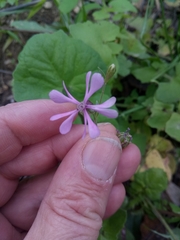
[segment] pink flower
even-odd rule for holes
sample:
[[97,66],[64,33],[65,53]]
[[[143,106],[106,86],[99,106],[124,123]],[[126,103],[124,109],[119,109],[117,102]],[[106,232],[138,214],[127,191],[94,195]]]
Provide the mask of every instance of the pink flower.
[[91,119],[88,112],[90,110],[97,112],[107,117],[111,118],[115,118],[118,116],[118,112],[115,110],[106,108],[112,107],[115,103],[117,98],[113,97],[112,97],[103,103],[101,104],[97,104],[93,105],[89,100],[90,97],[104,85],[104,80],[100,73],[96,73],[91,76],[91,72],[88,72],[86,76],[86,90],[84,99],[81,103],[73,97],[68,91],[63,81],[63,84],[64,88],[68,96],[66,96],[60,92],[56,90],[52,90],[49,94],[50,99],[57,103],[66,103],[68,102],[76,104],[76,110],[71,111],[64,113],[58,114],[51,117],[50,120],[53,121],[64,117],[69,116],[61,125],[59,129],[60,133],[64,134],[68,133],[71,129],[74,118],[77,113],[79,113],[83,114],[84,118],[85,129],[84,132],[83,137],[85,136],[86,132],[86,126],[88,125],[89,134],[91,138],[95,138],[99,136],[100,132],[97,126]]

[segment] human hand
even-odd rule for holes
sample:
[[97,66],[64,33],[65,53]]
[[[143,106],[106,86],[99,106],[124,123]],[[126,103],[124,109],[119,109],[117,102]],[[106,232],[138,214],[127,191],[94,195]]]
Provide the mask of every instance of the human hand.
[[[115,128],[109,124],[102,124],[99,126],[101,133],[97,139],[91,139],[88,135],[82,140],[82,136],[84,129],[83,125],[74,125],[71,131],[65,135],[60,135],[58,131],[59,126],[62,121],[50,122],[49,120],[52,115],[61,112],[69,111],[74,109],[74,104],[62,104],[59,110],[59,105],[47,100],[37,100],[11,104],[0,109],[0,205],[0,232],[1,240],[18,240],[24,238],[28,240],[51,239],[97,239],[100,228],[102,223],[102,219],[110,216],[119,208],[123,201],[125,196],[125,191],[122,183],[130,178],[136,170],[140,160],[140,154],[138,149],[135,145],[131,144],[121,152]],[[18,178],[22,176],[34,176],[20,182]],[[63,160],[61,164],[58,163]]]

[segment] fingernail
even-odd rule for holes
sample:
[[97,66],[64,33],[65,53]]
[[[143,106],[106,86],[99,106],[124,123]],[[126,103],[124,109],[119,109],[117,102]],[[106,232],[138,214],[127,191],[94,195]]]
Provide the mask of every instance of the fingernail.
[[83,151],[82,157],[85,170],[93,177],[97,179],[104,180],[108,180],[114,173],[117,167],[120,157],[122,149],[120,143],[113,139],[105,137],[100,137],[95,139],[88,142]]

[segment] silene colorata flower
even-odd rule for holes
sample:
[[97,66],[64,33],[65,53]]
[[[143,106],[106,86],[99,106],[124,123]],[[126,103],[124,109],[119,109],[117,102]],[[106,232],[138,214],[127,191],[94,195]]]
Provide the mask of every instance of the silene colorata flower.
[[112,97],[106,101],[100,104],[92,104],[89,100],[90,97],[104,85],[104,78],[102,77],[100,73],[95,73],[92,75],[91,71],[86,74],[86,90],[84,98],[82,102],[80,102],[73,97],[69,92],[66,87],[64,82],[63,81],[63,86],[67,94],[67,96],[56,90],[52,90],[49,94],[50,99],[56,103],[65,103],[69,102],[72,103],[76,105],[76,109],[65,113],[61,113],[56,115],[53,115],[49,120],[54,121],[61,118],[69,116],[60,126],[59,130],[61,134],[65,134],[69,132],[71,130],[73,121],[75,117],[78,113],[82,114],[84,117],[84,123],[85,127],[83,135],[84,138],[86,134],[86,128],[88,125],[88,131],[91,138],[95,138],[99,136],[100,132],[97,125],[92,121],[89,112],[97,112],[109,118],[115,118],[119,115],[117,111],[112,109],[107,109],[114,105],[116,101],[116,97]]

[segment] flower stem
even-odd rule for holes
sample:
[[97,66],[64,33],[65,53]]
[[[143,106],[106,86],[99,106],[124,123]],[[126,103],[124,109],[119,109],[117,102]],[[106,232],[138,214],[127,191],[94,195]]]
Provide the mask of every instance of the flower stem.
[[163,0],[160,0],[161,9],[163,25],[164,34],[167,42],[171,57],[172,55],[173,57],[173,53],[171,44],[171,40],[169,36],[168,30],[167,28],[165,15],[164,8]]
[[[106,73],[104,81],[104,85],[103,85],[100,97],[98,104],[101,104],[102,103],[102,99],[105,91],[106,85],[109,80],[114,74],[116,71],[116,69],[115,64],[111,64],[108,68],[107,72]],[[94,122],[97,123],[97,118],[99,114],[97,111],[94,115]]]

